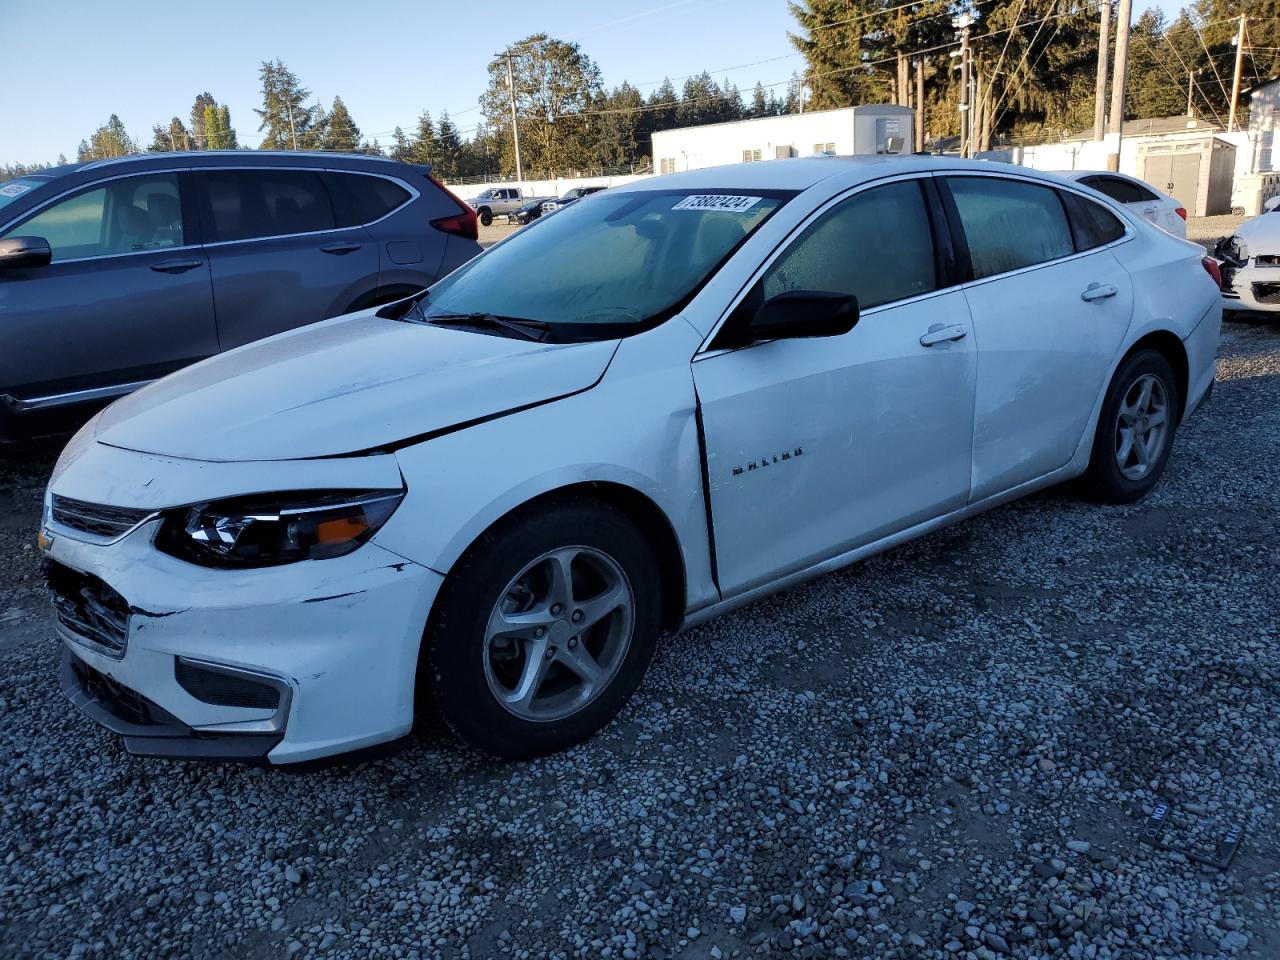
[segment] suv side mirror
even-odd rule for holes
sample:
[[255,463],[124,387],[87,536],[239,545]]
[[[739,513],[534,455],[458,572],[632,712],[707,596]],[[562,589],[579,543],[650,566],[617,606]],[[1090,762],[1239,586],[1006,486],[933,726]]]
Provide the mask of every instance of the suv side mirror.
[[0,239],[0,269],[11,268],[28,268],[46,266],[52,261],[52,251],[46,239],[28,235]]
[[804,290],[791,290],[765,300],[745,322],[738,323],[719,339],[721,346],[741,346],[761,340],[836,336],[849,332],[857,323],[860,317],[857,298],[852,295],[824,291]]

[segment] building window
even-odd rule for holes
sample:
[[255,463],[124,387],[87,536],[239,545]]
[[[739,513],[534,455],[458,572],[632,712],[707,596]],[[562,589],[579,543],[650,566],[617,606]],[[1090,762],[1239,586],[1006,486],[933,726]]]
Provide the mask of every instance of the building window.
[[675,158],[660,158],[660,174],[668,174],[676,172]]
[[762,160],[762,151],[759,149],[744,149],[742,156],[743,162],[756,162]]
[[835,153],[835,146],[834,142],[829,142],[825,143],[815,143],[813,147],[814,154]]

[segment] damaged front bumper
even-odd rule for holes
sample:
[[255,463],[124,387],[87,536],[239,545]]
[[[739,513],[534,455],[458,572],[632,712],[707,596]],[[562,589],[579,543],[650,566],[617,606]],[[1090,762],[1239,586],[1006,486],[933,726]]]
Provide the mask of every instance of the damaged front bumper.
[[1221,261],[1223,309],[1227,311],[1258,312],[1280,312],[1280,254],[1254,254],[1237,237],[1229,237],[1219,242],[1215,250],[1216,257]]
[[45,529],[43,544],[55,598],[55,625],[65,649],[60,681],[64,692],[81,711],[124,738],[126,749],[141,755],[295,763],[375,746],[404,737],[412,727],[417,659],[423,627],[443,577],[370,542],[347,556],[251,570],[209,569],[167,556],[152,545],[160,522],[154,519],[109,545],[76,540],[54,525]]

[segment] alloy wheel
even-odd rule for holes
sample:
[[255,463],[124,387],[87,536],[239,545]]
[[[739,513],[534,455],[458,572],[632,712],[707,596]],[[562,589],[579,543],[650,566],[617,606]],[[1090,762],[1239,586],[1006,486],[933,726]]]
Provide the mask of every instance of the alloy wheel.
[[524,720],[540,722],[560,721],[584,708],[610,684],[625,659],[634,631],[635,600],[630,583],[619,563],[599,549],[571,545],[551,551],[530,562],[509,583],[496,602],[487,622],[483,658],[485,676],[492,694],[507,711]]
[[1138,377],[1124,394],[1118,412],[1115,435],[1115,458],[1121,473],[1128,480],[1135,481],[1144,478],[1160,460],[1169,436],[1169,407],[1167,390],[1162,380],[1153,374],[1147,373]]

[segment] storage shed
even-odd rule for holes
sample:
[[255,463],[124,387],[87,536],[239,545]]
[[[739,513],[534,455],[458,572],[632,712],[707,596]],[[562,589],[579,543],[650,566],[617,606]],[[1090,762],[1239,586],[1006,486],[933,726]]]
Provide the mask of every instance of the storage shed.
[[1209,216],[1230,213],[1235,164],[1235,146],[1208,131],[1176,136],[1145,139],[1137,145],[1138,177],[1176,198],[1192,216]]

